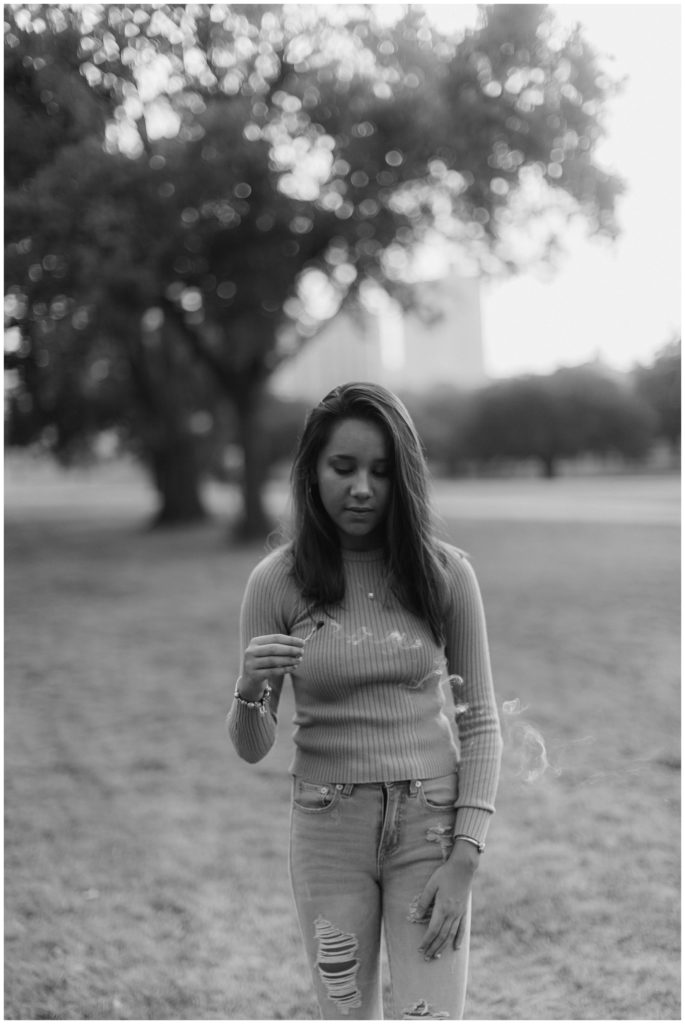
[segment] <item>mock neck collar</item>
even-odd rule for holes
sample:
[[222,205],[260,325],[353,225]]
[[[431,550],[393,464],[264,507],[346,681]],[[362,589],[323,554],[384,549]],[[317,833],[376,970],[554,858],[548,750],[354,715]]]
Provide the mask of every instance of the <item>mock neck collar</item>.
[[366,550],[361,550],[340,548],[343,561],[350,562],[361,562],[366,563],[370,562],[383,561],[385,557],[384,548],[378,548]]

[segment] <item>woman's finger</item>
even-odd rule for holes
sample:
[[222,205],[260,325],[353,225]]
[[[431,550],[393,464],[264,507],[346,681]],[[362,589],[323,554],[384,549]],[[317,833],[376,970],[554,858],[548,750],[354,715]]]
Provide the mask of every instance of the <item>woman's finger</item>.
[[467,915],[464,913],[459,920],[456,932],[453,939],[453,950],[459,950],[464,940]]
[[293,663],[284,664],[271,666],[255,667],[246,664],[244,670],[244,675],[253,678],[267,679],[272,676],[280,675],[297,669],[300,665]]
[[256,659],[246,656],[244,663],[244,670],[249,673],[269,673],[286,671],[290,668],[299,666],[302,659],[292,656],[285,658],[262,658]]
[[267,667],[270,665],[278,665],[288,663],[298,662],[302,660],[302,656],[293,652],[281,654],[267,655],[263,655],[248,651],[245,655],[245,661],[252,663],[260,667]]
[[256,644],[254,641],[248,646],[247,651],[257,657],[291,657],[301,655],[303,650],[303,645],[289,645],[272,643],[268,644]]
[[439,955],[450,937],[451,919],[445,917],[434,920],[436,914],[434,913],[420,948],[424,955],[425,959],[429,960]]
[[268,644],[280,644],[298,646],[304,646],[304,639],[286,634],[270,634],[268,635],[256,636],[251,639],[250,644],[255,644],[259,645]]

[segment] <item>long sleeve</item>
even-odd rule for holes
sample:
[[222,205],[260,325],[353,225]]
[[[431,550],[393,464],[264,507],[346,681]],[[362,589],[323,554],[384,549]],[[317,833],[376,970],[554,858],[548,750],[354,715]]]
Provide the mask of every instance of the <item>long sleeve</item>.
[[[241,657],[252,637],[288,632],[285,620],[285,609],[288,603],[288,580],[282,570],[280,563],[281,552],[277,551],[258,564],[249,577],[242,603],[239,628]],[[271,680],[272,696],[265,713],[246,706],[234,698],[226,719],[228,734],[239,756],[250,763],[257,763],[267,754],[275,742],[278,704],[282,687],[282,678]]]
[[459,709],[457,717],[460,746],[460,780],[455,833],[469,835],[480,841],[484,841],[492,814],[499,777],[502,748],[502,739],[493,684],[484,609],[475,573],[470,563],[453,549],[448,555],[448,570],[452,591],[452,607],[447,623],[446,654],[455,702]]
[[273,692],[266,713],[247,707],[234,698],[226,720],[228,733],[239,756],[249,763],[255,763],[264,758],[275,742],[277,719],[277,705],[275,705],[276,689],[272,684]]

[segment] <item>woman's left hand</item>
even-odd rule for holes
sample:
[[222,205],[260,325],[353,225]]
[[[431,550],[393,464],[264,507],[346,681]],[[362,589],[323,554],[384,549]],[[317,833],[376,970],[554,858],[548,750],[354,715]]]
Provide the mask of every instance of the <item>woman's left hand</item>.
[[415,909],[416,920],[424,919],[432,905],[431,918],[419,950],[427,960],[438,957],[446,948],[459,949],[462,941],[471,886],[480,855],[472,845],[457,841],[449,859],[435,871],[424,888]]

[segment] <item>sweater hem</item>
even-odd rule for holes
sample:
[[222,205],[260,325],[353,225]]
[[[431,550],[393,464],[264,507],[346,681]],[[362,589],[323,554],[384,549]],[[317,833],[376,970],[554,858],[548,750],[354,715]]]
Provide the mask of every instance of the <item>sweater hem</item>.
[[353,784],[395,782],[416,779],[430,779],[450,774],[458,770],[456,751],[448,749],[442,757],[418,759],[387,764],[370,765],[364,768],[352,767],[349,762],[337,761],[330,757],[321,759],[307,755],[296,754],[289,768],[291,774],[307,781],[331,783]]

